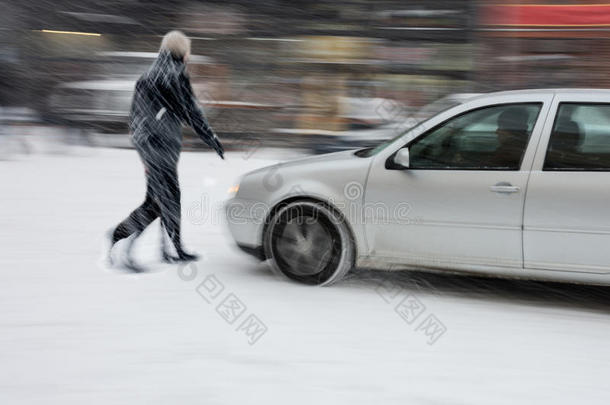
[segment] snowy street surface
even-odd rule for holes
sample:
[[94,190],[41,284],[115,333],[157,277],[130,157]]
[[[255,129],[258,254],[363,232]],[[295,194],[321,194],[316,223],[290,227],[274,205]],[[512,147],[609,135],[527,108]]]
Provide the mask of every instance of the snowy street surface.
[[119,269],[107,269],[100,260],[104,233],[142,202],[145,189],[143,171],[134,150],[83,149],[77,153],[24,155],[0,162],[0,404],[379,404],[610,404],[610,289],[418,273],[383,273],[359,270],[340,283],[328,288],[306,287],[272,275],[268,266],[240,252],[229,237],[220,205],[241,173],[285,158],[263,150],[249,156],[233,151],[224,162],[211,153],[183,153],[180,165],[185,246],[204,257],[191,268],[161,264],[158,257],[159,223],[155,221],[136,247],[138,260],[151,270],[138,276]]

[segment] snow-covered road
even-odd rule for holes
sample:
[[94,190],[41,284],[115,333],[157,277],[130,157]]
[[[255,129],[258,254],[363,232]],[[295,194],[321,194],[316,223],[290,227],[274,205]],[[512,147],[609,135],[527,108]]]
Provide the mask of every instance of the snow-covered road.
[[[274,161],[275,156],[261,150],[248,159],[241,153],[229,153],[226,162],[209,153],[183,153],[180,169],[183,198],[184,239],[188,248],[204,255],[195,267],[184,269],[157,263],[158,223],[154,224],[138,246],[138,257],[152,272],[138,275],[102,268],[100,258],[103,234],[142,201],[144,190],[143,172],[134,151],[95,149],[72,155],[31,155],[0,163],[0,404],[276,404],[539,404],[610,404],[610,289],[413,273],[354,272],[347,280],[329,288],[306,287],[273,276],[267,267],[235,249],[221,221],[219,204],[239,174]],[[265,327],[255,332],[241,325],[252,315]],[[414,320],[400,303],[419,304],[419,316]],[[427,318],[443,325],[444,334],[425,327]],[[237,301],[239,318],[222,306]],[[225,286],[215,297],[204,289]]]

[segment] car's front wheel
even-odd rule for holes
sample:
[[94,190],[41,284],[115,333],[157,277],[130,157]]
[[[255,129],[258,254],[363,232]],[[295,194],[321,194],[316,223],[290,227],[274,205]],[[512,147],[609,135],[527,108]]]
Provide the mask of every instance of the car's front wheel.
[[266,229],[264,240],[265,256],[270,259],[271,265],[274,270],[294,280],[311,285],[327,285],[335,282],[342,278],[352,267],[354,262],[354,244],[348,227],[343,218],[331,209],[323,204],[311,201],[294,201],[280,208],[271,219]]

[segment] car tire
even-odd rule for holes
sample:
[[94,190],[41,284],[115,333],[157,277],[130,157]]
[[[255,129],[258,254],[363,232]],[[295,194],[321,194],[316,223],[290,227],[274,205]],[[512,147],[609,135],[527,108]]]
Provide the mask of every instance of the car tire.
[[294,201],[280,208],[270,220],[266,229],[264,237],[264,250],[274,272],[281,274],[293,280],[310,285],[329,285],[338,281],[353,267],[355,254],[354,242],[349,228],[345,220],[341,215],[322,203],[310,201]]

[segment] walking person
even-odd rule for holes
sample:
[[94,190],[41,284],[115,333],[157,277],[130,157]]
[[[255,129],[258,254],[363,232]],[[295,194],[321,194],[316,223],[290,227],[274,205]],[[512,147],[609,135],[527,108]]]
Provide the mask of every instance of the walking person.
[[[217,152],[220,157],[224,160],[224,150],[219,140],[207,122],[194,96],[190,81],[185,69],[187,60],[190,54],[190,40],[180,31],[171,31],[164,36],[158,57],[146,73],[141,76],[137,82],[131,108],[129,125],[132,141],[144,165],[147,184],[145,201],[112,231],[110,237],[110,251],[118,240],[131,237],[127,251],[127,266],[136,271],[140,270],[131,257],[131,251],[134,241],[151,222],[160,216],[162,229],[162,259],[168,262],[197,260],[198,256],[185,251],[182,245],[180,224],[181,220],[180,192],[177,169],[182,143],[181,128],[183,124],[192,127],[202,140]],[[164,229],[177,253],[175,257],[168,252]]]

